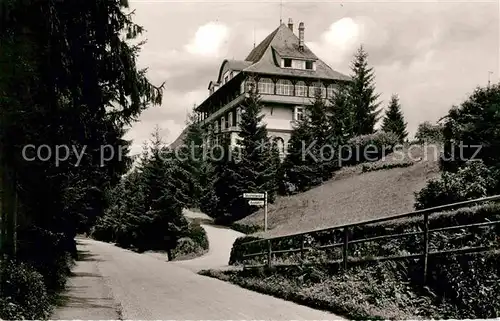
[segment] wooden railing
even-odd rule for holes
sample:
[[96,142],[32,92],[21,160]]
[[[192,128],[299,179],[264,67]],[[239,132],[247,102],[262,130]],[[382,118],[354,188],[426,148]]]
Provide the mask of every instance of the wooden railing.
[[[249,245],[258,243],[267,242],[267,250],[261,252],[242,255],[244,259],[254,258],[260,256],[267,256],[267,267],[273,266],[272,255],[290,253],[299,253],[303,264],[304,256],[305,252],[313,249],[318,250],[323,250],[342,247],[342,260],[328,263],[340,263],[343,269],[347,269],[349,262],[363,262],[417,258],[423,259],[423,281],[426,282],[429,256],[475,253],[493,250],[498,248],[498,246],[487,246],[465,247],[457,249],[442,251],[429,252],[429,240],[432,233],[467,228],[489,226],[499,224],[500,220],[478,223],[452,226],[429,229],[429,216],[433,213],[441,212],[482,203],[500,200],[500,195],[487,197],[429,208],[378,219],[320,229],[274,237],[255,240],[240,244],[243,248]],[[422,239],[423,248],[422,253],[402,255],[387,256],[364,258],[357,258],[349,257],[349,245],[354,244],[359,244],[386,239],[396,239],[413,235],[422,235]],[[421,231],[383,235],[352,240],[349,239],[350,230],[356,227],[360,227],[377,223],[388,222],[412,217],[422,218],[423,227]],[[340,229],[343,233],[343,238],[342,242],[324,245],[312,248],[305,246],[306,236],[321,232],[335,231]],[[278,240],[291,239],[289,238],[301,237],[301,244],[300,248],[291,248],[273,251],[272,244]],[[261,267],[263,264],[258,265],[244,265],[245,268]]]

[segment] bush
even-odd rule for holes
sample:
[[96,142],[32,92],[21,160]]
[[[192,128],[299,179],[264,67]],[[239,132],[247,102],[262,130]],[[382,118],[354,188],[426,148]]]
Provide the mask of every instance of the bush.
[[16,263],[12,261],[4,261],[0,271],[2,274],[2,282],[0,291],[0,318],[9,320],[24,319],[44,319],[49,316],[50,308],[49,297],[44,282],[43,276],[32,268],[22,263]]
[[421,144],[426,143],[438,143],[443,142],[444,138],[443,133],[444,127],[439,124],[433,124],[427,121],[426,122],[419,124],[415,136],[416,141]]
[[[434,233],[430,240],[430,250],[435,251],[447,250],[467,246],[492,246],[496,244],[498,235],[500,235],[500,225],[487,227],[471,229],[471,233],[465,233],[460,230],[452,230]],[[500,220],[500,204],[493,203],[479,206],[462,208],[451,212],[435,213],[429,216],[429,225],[430,229]],[[422,253],[422,235],[412,235],[395,239],[388,239],[350,245],[349,251],[352,255],[357,257],[398,255]],[[342,242],[343,236],[343,230],[336,230],[322,231],[307,235],[305,239],[305,247],[311,248],[304,253],[304,261],[317,263],[337,260],[342,258],[342,247],[325,250],[317,249],[325,245]],[[373,237],[390,234],[399,234],[417,232],[421,231],[422,218],[415,217],[386,222],[360,226],[352,229],[349,239],[353,240]],[[260,238],[251,236],[246,236],[237,239],[232,248],[230,264],[256,264],[263,263],[267,260],[267,256],[259,256],[251,260],[245,259],[244,254],[263,252],[267,250],[267,242],[254,243],[249,246],[242,246],[242,244]],[[301,247],[302,241],[301,235],[278,239],[272,241],[272,247],[274,251]],[[294,263],[302,261],[300,253],[293,253],[279,254],[272,260],[275,262]]]
[[177,245],[173,251],[174,259],[182,259],[193,258],[201,255],[205,253],[209,248],[209,244],[206,232],[200,224],[196,222],[191,222],[188,228],[183,237],[178,240]]
[[259,232],[263,230],[263,228],[259,226],[255,225],[249,225],[235,222],[231,224],[231,229],[246,234],[251,234]]
[[243,255],[250,253],[254,253],[253,250],[257,251],[262,250],[263,242],[259,243],[254,246],[250,245],[251,246],[242,246],[242,244],[248,242],[260,239],[262,238],[251,236],[244,236],[236,239],[232,247],[230,255],[229,265],[240,263],[244,261]]
[[442,258],[438,260],[432,260],[428,263],[432,271],[429,282],[434,290],[439,296],[448,298],[456,307],[460,311],[459,316],[462,318],[479,318],[483,319],[496,318],[500,316],[500,299],[498,295],[500,292],[500,257],[497,252],[496,254],[479,254]]
[[189,225],[187,233],[187,237],[188,237],[193,240],[194,243],[198,245],[203,249],[206,250],[209,248],[209,244],[206,232],[204,228],[198,223],[191,222]]
[[96,224],[92,228],[90,234],[91,237],[97,240],[105,242],[111,242],[116,239],[115,231],[116,227],[116,223],[111,215],[105,215],[98,218]]
[[43,276],[46,287],[50,293],[57,291],[63,288],[66,281],[66,277],[70,274],[71,256],[76,256],[76,245],[75,240],[61,233],[56,233],[46,230],[38,228],[29,228],[18,230],[18,244],[17,259],[31,266]]
[[500,289],[500,263],[498,254],[476,254],[435,260],[431,258],[429,262],[429,269],[434,272],[428,278],[428,287],[422,288],[420,281],[423,270],[420,260],[407,260],[366,263],[351,267],[344,274],[325,266],[284,266],[271,269],[261,268],[248,269],[241,271],[202,271],[201,274],[232,282],[246,288],[316,308],[327,310],[351,319],[431,319],[494,318],[500,316],[500,298],[497,294]]
[[394,147],[399,144],[399,139],[397,135],[391,132],[389,133],[379,131],[373,134],[363,135],[351,138],[347,143],[349,149],[343,149],[342,159],[348,161],[343,165],[354,165],[362,162],[379,160],[388,154],[392,152]]
[[[500,171],[500,132],[497,127],[500,122],[500,83],[485,87],[478,87],[474,91],[465,101],[458,106],[451,109],[445,119],[443,134],[445,139],[444,154],[441,165],[444,170],[454,171],[458,168],[462,166],[465,160],[474,159],[482,159],[486,166]],[[500,182],[497,181],[498,185],[496,187],[500,192]]]
[[486,167],[482,161],[470,161],[456,172],[443,172],[439,179],[430,180],[425,188],[415,194],[416,198],[415,209],[421,209],[448,204],[488,196],[492,191],[491,189],[496,183],[492,177],[491,171]]
[[394,163],[372,164],[368,163],[362,165],[362,171],[363,173],[381,170],[384,170],[396,168],[403,168],[408,167],[413,165],[414,163],[410,161],[407,161],[399,163]]

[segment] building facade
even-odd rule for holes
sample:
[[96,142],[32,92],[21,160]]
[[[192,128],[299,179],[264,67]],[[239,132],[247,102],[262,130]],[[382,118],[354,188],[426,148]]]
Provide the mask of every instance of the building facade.
[[225,133],[230,135],[232,144],[237,144],[241,111],[240,105],[252,87],[256,88],[261,98],[264,116],[263,120],[266,124],[269,135],[276,143],[282,154],[286,153],[287,145],[295,122],[303,116],[304,106],[311,104],[316,90],[321,90],[322,96],[327,100],[333,96],[336,89],[340,83],[349,81],[349,77],[334,70],[316,56],[304,43],[305,28],[303,22],[299,24],[297,36],[294,32],[293,23],[290,18],[288,25],[282,24],[270,34],[257,46],[250,53],[245,60],[224,60],[221,65],[217,79],[208,84],[209,97],[195,108],[199,120],[204,128],[214,134],[215,139],[220,135]]

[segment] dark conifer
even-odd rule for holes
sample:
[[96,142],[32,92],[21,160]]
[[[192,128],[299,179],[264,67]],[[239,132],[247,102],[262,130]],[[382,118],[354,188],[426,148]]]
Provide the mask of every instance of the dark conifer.
[[392,132],[398,136],[402,144],[408,135],[406,128],[407,124],[404,119],[399,100],[398,96],[394,94],[391,98],[388,108],[383,119],[382,130],[385,132]]
[[377,102],[379,95],[375,93],[375,77],[373,69],[374,68],[368,67],[368,55],[362,46],[360,46],[354,57],[351,67],[352,74],[351,75],[352,80],[349,89],[349,96],[355,121],[353,128],[354,135],[362,135],[374,133],[374,127],[378,120],[378,116],[380,112],[378,108],[381,103]]

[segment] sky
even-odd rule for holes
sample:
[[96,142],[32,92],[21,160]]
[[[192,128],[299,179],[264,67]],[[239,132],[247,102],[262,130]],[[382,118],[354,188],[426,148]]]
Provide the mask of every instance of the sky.
[[279,26],[280,16],[285,24],[292,17],[296,33],[299,22],[305,22],[305,43],[317,56],[339,72],[350,74],[349,66],[355,51],[362,43],[369,55],[368,62],[375,72],[376,90],[380,95],[381,108],[385,109],[392,93],[399,96],[409,133],[413,136],[419,123],[426,121],[436,122],[454,105],[458,105],[478,86],[487,86],[489,76],[492,82],[499,82],[500,7],[498,1],[373,1],[243,1],[129,0],[130,8],[135,11],[134,21],[145,28],[142,39],[147,41],[138,58],[139,67],[148,68],[148,78],[155,84],[166,83],[162,106],[153,106],[146,110],[128,132],[126,137],[133,140],[132,153],[137,154],[156,126],[160,128],[164,142],[169,143],[175,140],[185,126],[188,114],[195,104],[200,104],[208,95],[208,83],[216,78],[222,61],[227,58],[244,60],[253,47]]

